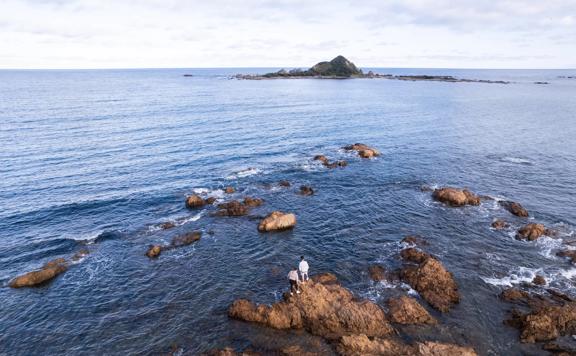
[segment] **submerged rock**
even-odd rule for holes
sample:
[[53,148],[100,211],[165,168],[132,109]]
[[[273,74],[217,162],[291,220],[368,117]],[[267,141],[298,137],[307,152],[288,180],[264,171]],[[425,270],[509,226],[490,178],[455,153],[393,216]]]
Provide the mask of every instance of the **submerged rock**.
[[430,255],[412,248],[402,251],[402,256],[404,259],[419,264],[416,266],[410,265],[404,266],[401,272],[402,278],[409,284],[434,308],[442,312],[448,312],[450,308],[453,304],[459,303],[460,298],[457,285],[451,273],[447,271],[440,261]]
[[191,208],[198,208],[204,206],[206,203],[204,199],[198,195],[196,194],[189,196],[186,201],[186,207]]
[[278,186],[285,187],[290,187],[291,185],[291,183],[289,181],[285,180],[281,180],[278,184],[280,185]]
[[529,296],[530,295],[526,292],[517,288],[509,288],[505,290],[500,294],[500,298],[506,301],[511,302],[525,301]]
[[324,165],[328,165],[329,163],[329,161],[327,157],[323,155],[316,155],[313,159],[313,160],[322,162]]
[[337,284],[321,284],[312,279],[301,286],[302,294],[292,296],[286,293],[283,301],[270,305],[257,305],[245,299],[236,300],[229,308],[229,316],[235,319],[259,323],[275,329],[305,329],[311,333],[332,340],[351,334],[364,334],[373,337],[389,335],[394,332],[382,309],[371,301],[359,301],[355,299],[351,292]]
[[81,250],[77,252],[72,256],[71,260],[74,261],[78,261],[90,254],[90,251],[87,249],[81,249]]
[[543,276],[539,275],[537,275],[533,278],[532,283],[536,285],[543,286],[547,284],[546,280]]
[[275,231],[279,231],[293,228],[296,224],[296,216],[291,213],[286,213],[278,211],[274,211],[268,215],[259,223],[258,227],[258,231],[263,232]]
[[257,207],[263,204],[263,200],[259,198],[245,197],[243,202],[245,206],[252,207]]
[[425,308],[420,305],[416,299],[406,296],[400,296],[402,297],[390,299],[388,302],[390,320],[395,323],[404,324],[436,324],[437,322],[428,312]]
[[211,205],[212,204],[217,200],[215,197],[209,197],[205,200],[205,204]]
[[532,241],[536,240],[545,234],[546,230],[545,226],[542,224],[530,223],[519,229],[516,235],[516,239],[521,240],[525,240]]
[[151,258],[155,258],[159,256],[161,254],[163,247],[159,245],[151,245],[147,251],[146,254],[147,257]]
[[380,265],[373,265],[368,268],[369,275],[372,280],[376,282],[381,281],[386,279],[386,270]]
[[181,247],[189,245],[201,239],[202,232],[198,231],[192,231],[194,232],[190,232],[183,235],[177,236],[171,241],[171,245],[169,245],[173,248]]
[[573,264],[576,264],[576,250],[564,250],[559,252],[558,253],[557,251],[556,256],[561,257],[568,257]]
[[501,219],[497,219],[493,221],[491,225],[492,227],[493,228],[497,230],[501,230],[509,227],[509,225],[505,220]]
[[353,151],[351,150],[357,151],[359,156],[363,158],[372,158],[380,155],[379,151],[371,147],[364,144],[359,143],[355,143],[355,144],[344,146],[343,148],[348,151]]
[[509,201],[500,201],[499,204],[507,210],[514,215],[521,217],[528,217],[529,215],[528,211],[520,204],[515,202]]
[[309,186],[304,185],[300,187],[300,194],[303,195],[307,196],[315,194],[313,188]]
[[175,223],[171,221],[167,221],[167,222],[162,223],[158,226],[163,230],[167,230],[175,227],[176,225]]
[[432,197],[436,200],[452,206],[479,205],[480,203],[480,198],[471,192],[465,189],[460,189],[450,187],[446,187],[434,190]]
[[53,279],[68,269],[68,264],[64,258],[58,258],[47,263],[39,270],[26,273],[13,279],[13,280],[9,282],[9,286],[13,288],[30,287],[40,285]]
[[248,214],[248,206],[245,205],[236,200],[224,203],[218,205],[219,210],[216,214],[220,216],[243,216]]

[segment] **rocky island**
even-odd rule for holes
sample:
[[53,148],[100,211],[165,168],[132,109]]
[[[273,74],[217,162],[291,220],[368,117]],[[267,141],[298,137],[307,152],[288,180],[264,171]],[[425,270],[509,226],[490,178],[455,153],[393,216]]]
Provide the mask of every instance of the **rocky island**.
[[500,84],[510,84],[506,81],[497,81],[487,80],[458,78],[451,76],[421,75],[403,75],[381,74],[370,71],[365,73],[354,64],[343,56],[339,55],[330,61],[323,61],[318,63],[306,70],[298,69],[292,69],[290,70],[282,69],[278,71],[264,74],[238,74],[232,77],[233,79],[250,80],[279,79],[349,79],[353,78],[368,79],[385,79],[409,81],[428,81],[461,82],[491,83]]

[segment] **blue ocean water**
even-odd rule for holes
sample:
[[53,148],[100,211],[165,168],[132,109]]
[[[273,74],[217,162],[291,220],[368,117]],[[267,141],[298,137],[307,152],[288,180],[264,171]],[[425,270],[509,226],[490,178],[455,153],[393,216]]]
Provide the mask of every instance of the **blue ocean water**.
[[[559,78],[576,74],[576,70],[468,70],[374,69],[379,73],[453,75],[464,78],[510,80],[510,85],[474,83],[412,82],[377,79],[327,80],[229,80],[228,75],[271,71],[272,69],[227,69],[0,71],[0,308],[0,353],[15,355],[58,354],[157,354],[169,351],[174,344],[186,354],[196,354],[214,347],[255,345],[264,347],[271,340],[293,342],[293,333],[271,331],[227,319],[227,307],[235,298],[246,297],[262,303],[275,302],[286,288],[285,275],[303,253],[310,262],[311,272],[332,271],[356,294],[382,304],[402,287],[370,282],[366,268],[377,262],[391,269],[399,266],[400,239],[408,234],[420,234],[430,242],[429,251],[438,256],[457,279],[463,300],[450,314],[433,314],[441,321],[442,331],[420,331],[424,337],[469,344],[483,355],[537,353],[538,346],[518,344],[518,332],[502,324],[509,306],[496,298],[504,287],[530,281],[536,273],[545,276],[550,286],[576,296],[576,268],[554,254],[575,238],[576,212],[576,80]],[[448,208],[433,202],[422,186],[465,186],[478,193],[521,202],[531,213],[531,220],[557,229],[560,236],[526,243],[514,239],[514,231],[525,222],[500,208],[497,201],[484,201],[480,207]],[[251,195],[266,200],[250,217],[228,218],[210,216],[214,208],[186,210],[184,198],[195,191],[227,200]],[[68,258],[85,247],[92,252],[48,285],[30,289],[10,289],[8,281],[57,257]],[[274,210],[295,212],[299,223],[293,231],[259,235],[256,218]],[[143,256],[149,244],[168,243],[173,236],[200,229],[204,237],[195,245],[166,252],[155,261]],[[367,162],[339,148],[358,141],[377,147],[383,156]],[[350,161],[347,168],[329,170],[311,161],[315,153]],[[513,227],[502,233],[489,228],[495,217],[504,217]],[[309,198],[295,194],[301,184],[311,185],[317,193]],[[164,230],[157,225],[167,221],[176,222],[176,228]],[[225,196],[221,188],[234,185],[238,193]],[[290,180],[292,188],[279,188],[279,180]]]

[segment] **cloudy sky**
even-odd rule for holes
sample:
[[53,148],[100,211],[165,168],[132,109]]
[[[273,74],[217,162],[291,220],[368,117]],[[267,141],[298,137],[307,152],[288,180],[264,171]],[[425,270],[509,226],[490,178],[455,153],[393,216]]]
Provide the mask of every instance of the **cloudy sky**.
[[506,68],[576,68],[576,0],[356,0],[352,1],[276,0],[0,0],[0,68],[132,68],[191,67],[307,67],[315,62],[342,54],[363,67]]

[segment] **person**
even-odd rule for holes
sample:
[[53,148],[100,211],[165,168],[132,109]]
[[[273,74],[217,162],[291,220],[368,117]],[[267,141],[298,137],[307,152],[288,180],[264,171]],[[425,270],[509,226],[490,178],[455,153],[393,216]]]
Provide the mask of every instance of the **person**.
[[309,266],[307,262],[304,258],[304,256],[301,256],[301,260],[299,264],[299,269],[302,281],[304,282],[308,281],[309,278],[308,277]]
[[292,268],[288,274],[288,278],[290,283],[290,295],[293,295],[294,290],[298,294],[302,293],[300,292],[298,284],[299,284],[299,280],[297,268]]

